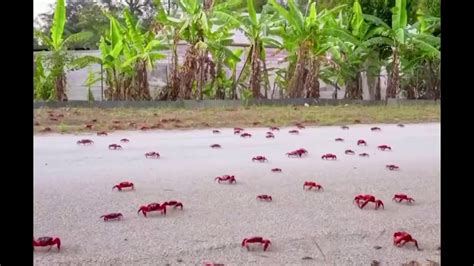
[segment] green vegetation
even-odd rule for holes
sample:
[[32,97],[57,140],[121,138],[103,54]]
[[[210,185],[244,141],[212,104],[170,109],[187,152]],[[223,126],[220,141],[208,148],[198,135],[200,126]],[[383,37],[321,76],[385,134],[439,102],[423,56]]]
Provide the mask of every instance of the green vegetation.
[[[367,75],[370,99],[381,99],[381,76],[384,70],[387,74],[387,98],[405,97],[409,99],[439,99],[440,92],[440,0],[354,0],[332,1],[296,0],[279,1],[233,0],[229,1],[187,0],[99,1],[101,6],[89,1],[71,1],[65,6],[64,0],[57,0],[54,15],[42,15],[44,25],[35,31],[34,45],[44,45],[51,53],[40,54],[35,57],[35,99],[67,101],[65,75],[67,71],[85,67],[92,63],[102,64],[105,72],[105,100],[153,100],[149,88],[147,73],[157,60],[165,58],[163,50],[170,50],[170,69],[166,88],[157,99],[164,100],[189,99],[243,99],[273,98],[268,92],[278,86],[283,98],[320,98],[320,80],[337,87],[346,86],[346,99],[360,99],[362,95],[362,78]],[[266,62],[268,45],[286,53],[286,66],[279,69],[268,69]],[[66,49],[77,47],[98,47],[102,53],[100,58],[88,56],[73,59]],[[236,30],[242,31],[250,43],[249,47],[235,50],[229,48]],[[182,42],[188,44],[183,62],[179,62],[177,47]],[[242,61],[244,67],[237,73],[237,63]],[[269,83],[272,72],[275,76],[274,84]]]

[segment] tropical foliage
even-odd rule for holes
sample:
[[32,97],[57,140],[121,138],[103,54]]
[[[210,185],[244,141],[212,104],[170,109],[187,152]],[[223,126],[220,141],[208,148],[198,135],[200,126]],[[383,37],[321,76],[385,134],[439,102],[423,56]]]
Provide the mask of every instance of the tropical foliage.
[[[440,10],[439,0],[371,0],[318,1],[310,0],[265,1],[247,0],[215,1],[211,0],[129,1],[123,6],[114,7],[109,3],[98,9],[93,6],[67,13],[63,0],[58,0],[52,21],[51,26],[35,31],[34,45],[45,45],[50,52],[37,55],[35,59],[35,99],[66,101],[66,74],[68,70],[82,68],[93,63],[102,65],[106,88],[104,92],[105,100],[243,99],[274,98],[275,87],[280,89],[279,97],[302,98],[320,98],[320,81],[335,87],[334,98],[339,88],[345,87],[345,99],[359,99],[363,98],[363,84],[366,77],[370,99],[382,99],[381,78],[386,72],[387,81],[386,98],[406,97],[411,99],[420,98],[436,99],[440,97]],[[158,60],[166,58],[162,50],[170,50],[167,85],[156,98],[150,91],[149,74]],[[89,46],[97,46],[101,52],[101,57],[86,56],[79,58],[72,58],[67,50],[71,45],[87,41]],[[268,46],[285,53],[284,64],[278,69],[267,67]],[[249,46],[237,49],[231,47],[236,31],[242,32],[248,41]],[[91,30],[78,32],[66,19],[82,19],[79,25]],[[98,80],[98,73],[91,73],[86,83],[88,87]],[[183,44],[186,48],[185,55],[181,62],[177,51]],[[65,28],[74,33],[64,37]],[[89,89],[88,100],[94,100]]]

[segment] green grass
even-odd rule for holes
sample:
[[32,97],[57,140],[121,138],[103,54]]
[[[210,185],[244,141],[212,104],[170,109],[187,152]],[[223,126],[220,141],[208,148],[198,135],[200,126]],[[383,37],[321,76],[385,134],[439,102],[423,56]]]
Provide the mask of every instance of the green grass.
[[[61,133],[91,131],[85,128],[85,124],[93,124],[93,131],[135,130],[143,126],[162,129],[193,128],[246,127],[277,126],[290,126],[297,122],[307,125],[317,125],[321,126],[340,125],[360,123],[370,124],[381,123],[407,123],[440,122],[440,106],[436,104],[428,105],[375,106],[351,105],[347,106],[312,106],[308,107],[280,106],[259,106],[232,108],[213,108],[191,109],[167,108],[113,108],[109,109],[95,108],[67,108],[53,109],[43,108],[34,110],[35,122],[35,132],[40,132],[48,126],[52,131]],[[180,121],[165,121],[170,119],[177,119]],[[96,123],[91,121],[97,119]]]

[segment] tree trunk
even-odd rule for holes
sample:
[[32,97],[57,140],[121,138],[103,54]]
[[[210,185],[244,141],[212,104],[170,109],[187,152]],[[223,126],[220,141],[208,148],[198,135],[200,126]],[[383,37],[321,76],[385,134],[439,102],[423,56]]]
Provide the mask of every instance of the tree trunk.
[[379,73],[377,77],[375,91],[375,100],[381,100],[381,71],[379,71]]
[[396,98],[396,96],[398,92],[400,80],[399,71],[399,61],[398,52],[397,48],[394,48],[393,53],[393,58],[392,69],[390,75],[391,78],[389,79],[387,89],[386,98]]
[[178,59],[179,61],[178,54],[177,50],[179,39],[180,38],[175,35],[173,40],[171,58],[170,80],[170,83],[168,89],[167,98],[174,101],[177,100],[180,90],[180,81],[179,74]]
[[265,89],[264,98],[267,99],[268,99],[268,90],[270,90],[270,84],[268,72],[266,65],[266,64],[265,60],[262,61],[264,74],[265,84]]
[[357,72],[356,76],[351,78],[351,79],[346,82],[346,92],[344,98],[348,99],[357,100],[355,99],[359,100],[362,99],[362,95],[361,78],[361,73]]
[[151,97],[149,89],[148,75],[146,66],[146,62],[142,61],[137,62],[136,71],[135,82],[136,90],[136,94],[134,98],[134,100],[151,100]]
[[200,51],[199,54],[199,62],[198,69],[199,77],[197,81],[198,81],[199,95],[199,100],[203,100],[203,89],[205,81],[205,67],[204,56],[205,56],[203,51]]
[[377,83],[377,76],[373,75],[372,75],[368,72],[367,73],[367,81],[369,97],[369,100],[375,100],[376,89]]
[[55,92],[56,100],[59,101],[69,101],[65,92],[66,88],[66,75],[64,72],[60,74],[59,75],[55,80],[54,85],[55,83]]
[[260,53],[258,45],[258,43],[255,43],[253,47],[253,52],[251,56],[251,68],[250,87],[251,91],[252,89],[253,98],[256,99],[260,98],[261,93],[260,90],[261,77],[260,68]]
[[295,71],[293,73],[288,86],[289,93],[289,97],[292,98],[300,98],[302,97],[304,92],[305,74],[305,68],[307,53],[307,49],[305,44],[302,44],[298,50],[298,54]]
[[304,88],[306,92],[306,98],[310,98],[319,99],[320,95],[320,90],[319,92],[320,87],[319,78],[319,72],[320,64],[317,58],[312,58],[310,62],[310,69],[305,79]]
[[233,85],[233,93],[234,99],[237,99],[237,95],[236,90],[239,83],[242,75],[248,63],[251,59],[251,58],[253,51],[253,46],[251,46],[245,62],[242,68],[236,81]]
[[199,57],[199,51],[192,44],[186,51],[185,60],[179,72],[180,88],[180,92],[179,96],[183,99],[190,100],[192,95],[194,83],[197,76],[196,74],[198,69]]

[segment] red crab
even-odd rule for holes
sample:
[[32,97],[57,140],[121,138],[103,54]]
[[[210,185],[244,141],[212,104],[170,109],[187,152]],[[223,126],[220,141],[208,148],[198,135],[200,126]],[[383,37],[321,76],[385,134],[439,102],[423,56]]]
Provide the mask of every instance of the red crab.
[[360,153],[359,156],[362,157],[369,157],[369,154],[367,153]]
[[394,170],[398,170],[400,168],[396,165],[390,164],[392,165],[386,165],[386,168],[392,171]]
[[362,145],[367,146],[367,144],[365,140],[361,139],[357,141],[357,145],[360,146]]
[[86,124],[85,127],[87,129],[92,130],[92,126],[94,125],[91,124]]
[[342,126],[340,127],[344,130],[348,130],[350,128],[347,126]]
[[171,206],[175,208],[180,207],[181,211],[183,208],[183,204],[180,202],[176,201],[172,200],[174,201],[168,201],[163,203],[162,205]]
[[234,130],[234,135],[239,134],[241,134],[242,131],[238,130]]
[[128,140],[130,139],[124,138],[119,141],[122,143],[127,143],[130,141]]
[[[353,200],[357,201],[357,203],[360,209],[364,208],[369,202],[371,202],[375,203],[375,209],[378,209],[381,205],[383,209],[384,207],[384,205],[382,201],[377,199],[372,195],[359,195]],[[358,196],[363,196],[359,199],[358,200]],[[365,201],[361,204],[360,205],[360,201]]]
[[329,160],[327,159],[337,160],[337,156],[335,154],[327,153],[329,154],[325,154],[320,158],[322,159],[324,159]]
[[157,152],[151,151],[153,152],[149,152],[145,153],[145,157],[148,159],[149,158],[158,159],[160,156],[161,155]]
[[299,131],[297,130],[290,130],[289,133],[292,134],[299,134]]
[[150,130],[151,128],[147,126],[143,126],[139,128],[141,129],[140,130],[146,131],[144,130]]
[[57,246],[58,251],[60,250],[61,242],[59,238],[55,237],[41,237],[36,240],[35,240],[33,236],[33,249],[34,251],[34,247],[41,247],[50,246],[49,250],[48,251],[55,245]]
[[221,148],[221,145],[217,144],[214,144],[209,146],[212,148]]
[[97,132],[97,136],[107,136],[108,135],[107,132],[103,131],[99,131],[101,132]]
[[263,162],[268,162],[268,159],[266,157],[262,156],[258,155],[260,156],[257,156],[252,158],[252,162],[256,161]]
[[76,142],[78,145],[91,145],[95,143],[91,140],[89,139],[88,139],[82,139]]
[[348,149],[349,150],[345,150],[345,154],[349,155],[353,155],[356,153],[352,150]]
[[242,247],[246,246],[245,247],[249,250],[249,244],[256,243],[262,244],[263,246],[263,250],[266,251],[269,246],[270,244],[271,246],[271,241],[267,239],[263,239],[262,237],[248,237],[250,238],[245,238],[242,242]]
[[393,244],[398,247],[400,247],[404,245],[408,242],[413,242],[415,245],[417,249],[419,249],[418,245],[417,240],[412,237],[409,233],[405,232],[395,232],[393,236],[394,238]]
[[249,138],[253,136],[249,133],[242,133],[240,136],[244,138],[246,137],[250,137]]
[[403,124],[399,124],[396,126],[400,127],[404,127],[404,125]]
[[267,132],[266,138],[274,138],[275,137],[273,133],[269,132]]
[[111,144],[108,146],[109,150],[120,150],[122,149],[121,145],[115,144]]
[[373,127],[372,126],[371,131],[381,131],[381,128],[377,127]]
[[268,128],[272,131],[277,131],[281,130],[277,127],[271,126],[273,127]]
[[295,157],[295,156],[302,157],[302,155],[306,154],[307,152],[306,150],[302,149],[297,149],[299,150],[295,150],[287,153],[286,154],[289,158],[290,156]]
[[268,201],[272,201],[272,197],[269,195],[258,195],[256,198],[260,200]]
[[310,191],[313,187],[318,190],[323,189],[323,187],[319,184],[315,183],[317,182],[309,181],[305,181],[303,187],[304,190],[306,186],[307,187],[309,187],[308,191],[309,189]]
[[273,172],[282,172],[282,169],[278,168],[274,168],[270,170]]
[[305,126],[300,123],[296,123],[295,126],[299,129],[305,129]]
[[99,218],[103,218],[104,221],[112,220],[117,219],[119,220],[124,217],[123,216],[121,213],[112,213],[104,215],[103,215]]
[[159,203],[152,203],[145,206],[141,206],[138,211],[137,213],[139,214],[140,212],[141,211],[146,218],[147,216],[147,214],[148,212],[159,211],[162,213],[160,214],[166,215],[166,205],[164,204],[160,205]]
[[342,138],[336,138],[335,141],[338,142],[342,142],[345,140]]
[[236,183],[236,180],[233,174],[232,176],[229,175],[222,175],[224,176],[220,177],[219,176],[214,179],[218,181],[218,183],[225,181],[227,181],[229,184]]
[[361,194],[357,195],[356,195],[353,202],[354,202],[358,205],[360,205],[360,201],[362,200],[366,200],[367,198],[372,197],[371,195]]
[[244,129],[239,127],[235,127],[234,130],[235,131],[244,131]]
[[221,132],[218,130],[213,130],[212,132],[215,134],[219,134]]
[[303,148],[300,148],[296,151],[298,151],[303,155],[307,155],[308,153],[308,151],[307,150]]
[[116,188],[120,191],[124,188],[128,188],[130,187],[133,191],[134,189],[134,184],[131,182],[126,181],[122,182],[114,186],[113,187],[112,189]]
[[407,195],[405,194],[395,194],[393,198],[391,199],[394,200],[400,203],[401,202],[404,200],[405,200],[410,203],[414,202],[415,200]]
[[387,145],[380,145],[379,144],[378,149],[383,151],[388,150],[392,151],[391,150],[391,147]]

